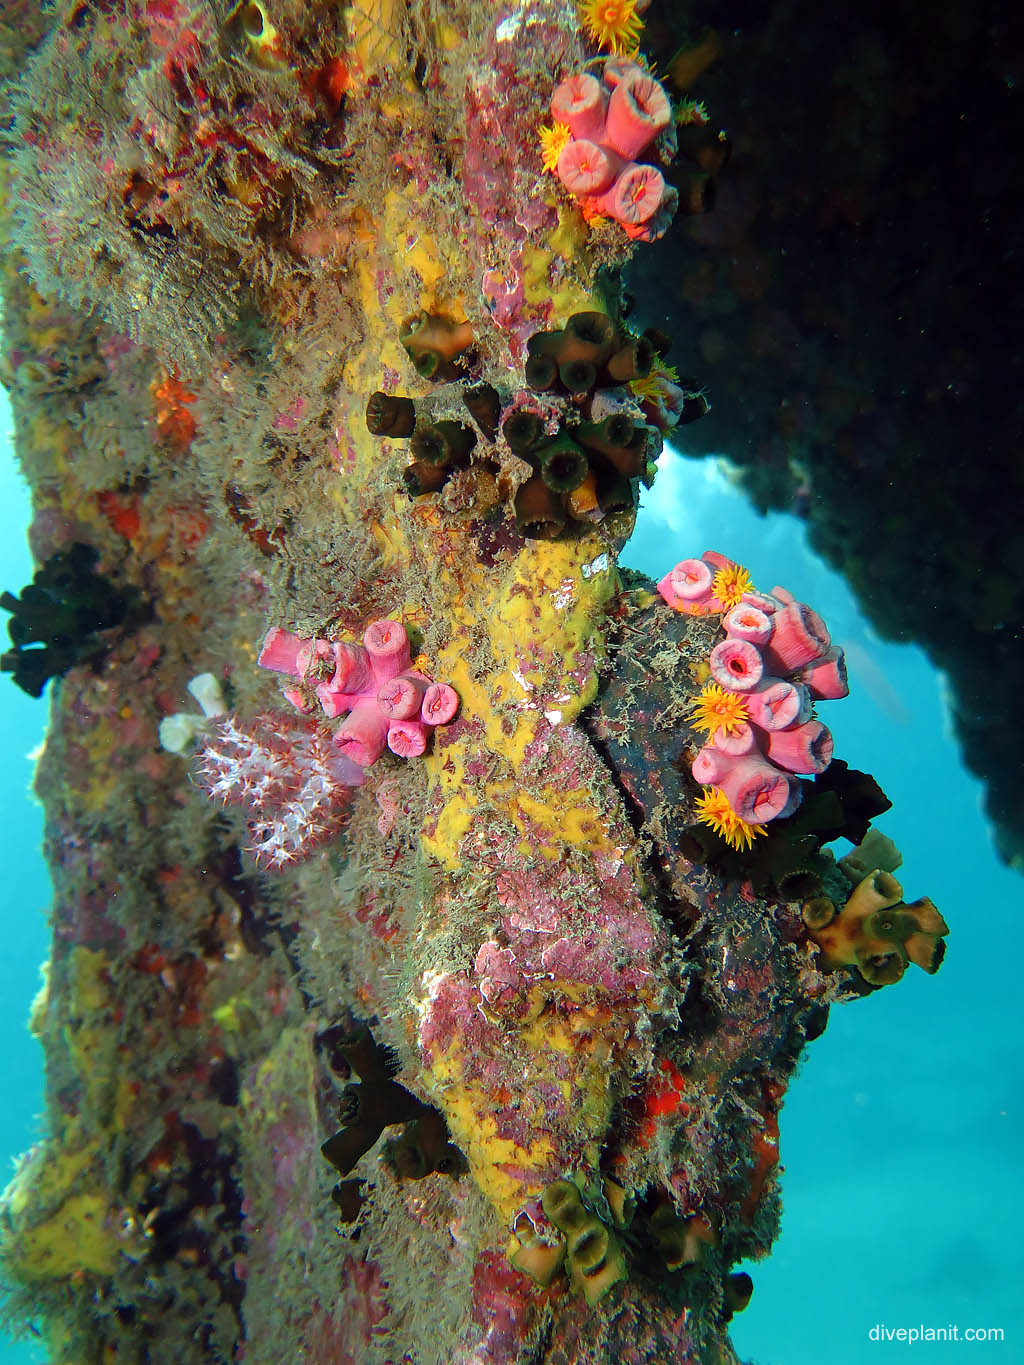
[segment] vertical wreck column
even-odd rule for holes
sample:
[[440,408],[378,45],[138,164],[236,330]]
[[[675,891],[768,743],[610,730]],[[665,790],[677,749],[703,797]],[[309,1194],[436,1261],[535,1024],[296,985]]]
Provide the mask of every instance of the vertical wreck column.
[[[769,1246],[776,1227],[777,1110],[797,1054],[837,996],[895,981],[909,960],[935,970],[945,927],[931,903],[902,904],[891,858],[847,876],[821,845],[844,834],[859,843],[885,798],[862,773],[821,781],[832,750],[810,700],[841,696],[841,664],[815,614],[779,589],[757,595],[740,567],[711,551],[658,588],[615,567],[668,428],[707,407],[663,359],[669,339],[630,327],[618,276],[631,252],[706,199],[707,169],[670,177],[678,122],[725,161],[701,105],[671,101],[638,52],[639,6],[420,0],[60,3],[46,28],[1,27],[7,76],[3,180],[4,376],[14,403],[18,455],[33,488],[35,583],[4,600],[13,624],[3,668],[35,696],[49,684],[51,728],[37,778],[55,887],[52,960],[31,1022],[47,1053],[47,1127],[4,1196],[2,1254],[15,1316],[40,1324],[56,1361],[172,1360],[320,1361],[733,1361],[726,1324],[751,1291],[733,1264]],[[725,683],[757,665],[777,672],[759,712],[705,695],[726,634]],[[810,653],[771,655],[772,623],[737,646],[730,615],[739,607],[811,635]]]

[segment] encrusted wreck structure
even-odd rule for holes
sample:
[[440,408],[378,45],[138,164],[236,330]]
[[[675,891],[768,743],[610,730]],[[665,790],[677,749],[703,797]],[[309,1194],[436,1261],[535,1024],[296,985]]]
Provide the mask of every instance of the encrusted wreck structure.
[[[2,664],[27,691],[51,690],[51,730],[37,773],[54,884],[52,960],[31,1022],[47,1053],[47,1137],[27,1155],[3,1202],[2,1247],[10,1313],[38,1324],[56,1361],[434,1362],[733,1361],[727,1325],[752,1288],[737,1262],[766,1253],[777,1230],[778,1111],[801,1048],[824,1028],[830,1003],[939,966],[946,926],[930,901],[903,902],[895,851],[870,823],[888,804],[875,782],[837,758],[819,710],[846,693],[841,651],[812,607],[699,546],[656,585],[616,567],[667,431],[707,409],[699,385],[672,368],[669,337],[631,325],[621,267],[679,213],[707,208],[729,146],[681,81],[700,76],[700,43],[661,82],[644,62],[641,4],[406,0],[192,6],[176,0],[68,0],[5,18],[6,126],[2,171],[6,374],[34,504],[35,583],[5,598],[13,643]],[[856,846],[840,863],[827,846],[840,837]]]

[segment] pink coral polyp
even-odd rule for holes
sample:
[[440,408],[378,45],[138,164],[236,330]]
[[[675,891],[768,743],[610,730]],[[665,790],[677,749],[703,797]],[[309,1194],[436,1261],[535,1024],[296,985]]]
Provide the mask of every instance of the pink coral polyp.
[[663,203],[666,192],[666,183],[661,173],[656,167],[636,164],[626,167],[605,194],[601,196],[599,207],[602,213],[613,218],[624,226],[645,224],[655,215]]
[[613,59],[604,64],[604,85],[588,73],[577,73],[563,80],[552,94],[551,116],[570,130],[570,138],[558,157],[556,171],[565,188],[579,200],[587,218],[608,217],[619,223],[630,237],[652,241],[665,234],[679,199],[656,166],[638,160],[671,125],[671,105],[662,85],[634,63]]
[[[327,719],[345,717],[333,740],[343,757],[365,769],[377,761],[387,749],[403,759],[423,755],[434,727],[451,722],[459,707],[458,693],[446,684],[436,683],[410,667],[411,655],[408,633],[401,622],[382,618],[369,624],[360,643],[304,639],[279,627],[269,628],[257,660],[261,666],[302,680]],[[283,693],[297,710],[308,711],[313,706],[305,689],[290,684]]]
[[568,78],[557,87],[551,102],[551,111],[554,119],[568,126],[574,139],[597,140],[603,135],[608,98],[599,81],[589,74],[581,73]]
[[671,122],[671,109],[668,98],[662,86],[654,79],[634,69],[625,79],[618,81],[611,93],[605,123],[605,139],[627,160],[635,160]]
[[794,813],[803,794],[797,776],[824,773],[834,755],[831,732],[811,713],[814,700],[844,697],[848,692],[843,650],[831,644],[828,630],[821,616],[782,587],[774,587],[769,595],[746,590],[737,605],[729,607],[717,598],[714,587],[728,596],[729,576],[749,582],[745,572],[719,552],[708,550],[699,558],[682,559],[658,584],[659,595],[673,611],[698,616],[720,611],[725,637],[712,648],[707,666],[716,684],[741,696],[749,720],[727,736],[719,730],[691,761],[691,774],[696,782],[724,793],[734,814],[752,826]]
[[557,163],[557,172],[564,185],[577,197],[599,195],[611,185],[618,169],[622,167],[621,159],[612,157],[606,149],[588,140],[581,139],[568,142],[560,154]]

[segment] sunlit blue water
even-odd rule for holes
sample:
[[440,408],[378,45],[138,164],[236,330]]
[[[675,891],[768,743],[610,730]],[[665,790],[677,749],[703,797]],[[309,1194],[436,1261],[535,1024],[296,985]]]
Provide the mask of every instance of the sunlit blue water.
[[[940,682],[919,650],[878,642],[841,581],[808,551],[800,524],[782,515],[759,519],[712,464],[683,461],[668,452],[624,561],[657,577],[680,558],[714,547],[747,565],[760,588],[781,583],[819,611],[850,658],[851,698],[821,707],[841,758],[876,775],[895,806],[879,823],[904,852],[900,877],[908,897],[931,895],[952,926],[947,961],[934,979],[911,968],[903,982],[833,1012],[826,1036],[812,1044],[781,1118],[785,1208],[782,1237],[768,1262],[748,1267],[756,1283],[752,1304],[733,1324],[740,1354],[763,1365],[847,1365],[898,1356],[1024,1359],[1024,1308],[1017,1290],[1024,1268],[1020,1166],[1021,994],[1013,975],[1024,886],[996,862],[980,807],[979,785],[964,773],[948,731]],[[47,948],[48,881],[39,854],[41,812],[28,795],[31,751],[40,741],[47,704],[33,701],[1,678],[7,904],[5,950],[0,956],[0,1002],[6,1047],[7,1096],[0,1119],[0,1145],[12,1156],[32,1143],[41,1106],[40,1051],[24,1026]],[[33,571],[24,541],[28,501],[9,453],[1,459],[0,585],[19,590]],[[1002,1327],[1004,1345],[881,1345],[868,1334],[878,1325],[901,1327]],[[0,1345],[0,1365],[23,1365],[42,1357],[25,1343]],[[9,444],[6,402],[0,412],[0,444]]]
[[[0,1110],[0,1157],[5,1183],[15,1156],[26,1150],[40,1133],[37,1118],[42,1111],[41,1050],[27,1030],[28,1011],[41,983],[40,969],[48,951],[47,917],[51,888],[40,851],[42,832],[41,809],[30,794],[33,766],[29,756],[42,739],[47,704],[27,697],[4,674],[0,678],[0,803],[4,818],[4,940],[0,960],[0,1028],[4,1042],[4,1102]],[[32,565],[25,538],[29,520],[29,496],[15,464],[10,437],[10,410],[6,394],[0,389],[0,588],[17,592],[32,578]],[[0,1337],[0,1365],[20,1365],[46,1358],[26,1343],[6,1343]],[[1,637],[5,647],[8,635],[4,624]]]

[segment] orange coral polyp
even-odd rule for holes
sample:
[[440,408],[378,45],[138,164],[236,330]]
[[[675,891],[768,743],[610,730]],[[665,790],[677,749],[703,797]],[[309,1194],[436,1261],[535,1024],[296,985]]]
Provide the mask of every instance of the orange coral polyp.
[[728,609],[736,606],[742,601],[744,594],[750,592],[753,586],[749,572],[741,566],[733,564],[719,569],[713,579],[713,593]]
[[552,126],[543,125],[539,130],[542,163],[545,170],[551,173],[555,172],[561,152],[569,141],[571,136],[569,127],[564,123],[556,121]]
[[720,732],[727,736],[735,734],[749,717],[747,705],[742,694],[730,691],[711,681],[706,685],[692,705],[691,725],[696,729],[705,732],[710,741]]
[[706,824],[730,846],[738,851],[743,851],[752,846],[755,839],[766,832],[764,826],[745,821],[733,810],[725,793],[716,787],[707,787],[702,796],[697,799],[696,806],[698,821]]
[[580,17],[585,32],[598,46],[618,55],[635,52],[643,26],[638,14],[636,0],[582,0],[580,7]]

